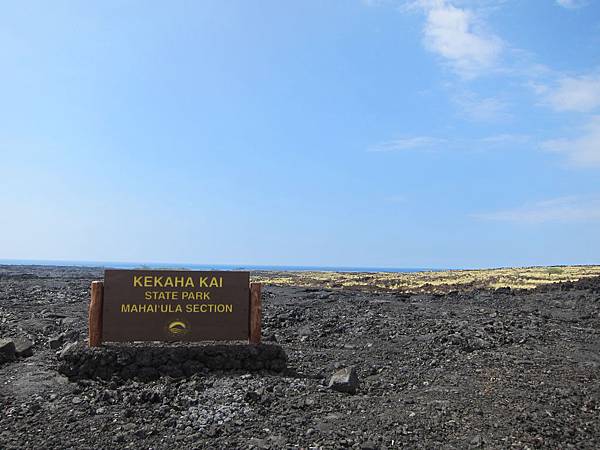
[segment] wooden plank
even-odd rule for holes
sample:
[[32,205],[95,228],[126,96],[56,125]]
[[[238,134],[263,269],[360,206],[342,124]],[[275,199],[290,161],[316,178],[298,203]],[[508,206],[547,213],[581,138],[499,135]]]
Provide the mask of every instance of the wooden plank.
[[91,285],[91,296],[89,308],[89,347],[97,347],[101,345],[102,341],[102,336],[103,320],[102,316],[103,304],[103,297],[104,285],[102,281],[93,281]]
[[250,283],[250,303],[249,326],[249,342],[252,344],[260,344],[261,340],[261,318],[262,314],[261,297],[261,283]]

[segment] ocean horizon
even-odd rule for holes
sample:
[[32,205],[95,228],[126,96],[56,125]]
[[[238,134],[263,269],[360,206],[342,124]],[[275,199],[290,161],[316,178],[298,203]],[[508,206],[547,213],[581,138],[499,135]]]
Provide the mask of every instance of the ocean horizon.
[[202,270],[238,270],[261,271],[302,271],[372,273],[377,272],[402,273],[410,273],[428,271],[439,271],[445,269],[423,268],[406,268],[372,267],[334,266],[277,265],[228,264],[201,264],[181,263],[125,262],[89,261],[67,260],[41,260],[19,259],[0,259],[0,265],[75,267],[126,269],[144,268],[145,269],[179,269]]

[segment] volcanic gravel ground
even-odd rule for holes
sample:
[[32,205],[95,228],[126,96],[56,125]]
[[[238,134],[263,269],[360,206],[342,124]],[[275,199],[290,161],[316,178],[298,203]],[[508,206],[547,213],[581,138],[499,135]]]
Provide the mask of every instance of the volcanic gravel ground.
[[[368,292],[267,286],[263,288],[264,341],[275,341],[287,351],[289,370],[281,374],[265,372],[213,371],[177,379],[164,377],[154,381],[88,380],[70,381],[58,373],[58,353],[65,344],[86,338],[86,315],[90,280],[102,278],[102,272],[96,269],[0,266],[0,337],[27,337],[34,342],[34,355],[0,366],[0,448],[277,448],[543,448],[600,448],[600,278],[515,292],[510,290],[455,292],[443,295]],[[355,366],[361,383],[357,394],[336,392],[326,386],[335,369]]]

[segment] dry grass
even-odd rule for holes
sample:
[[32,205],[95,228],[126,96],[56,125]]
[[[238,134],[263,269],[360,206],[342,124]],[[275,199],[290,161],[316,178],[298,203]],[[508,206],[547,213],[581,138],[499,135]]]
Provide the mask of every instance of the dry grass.
[[272,285],[290,285],[307,287],[346,288],[386,291],[411,292],[445,292],[464,289],[509,287],[513,289],[531,289],[544,284],[579,280],[586,277],[600,276],[600,266],[559,266],[553,267],[504,268],[496,269],[468,270],[459,270],[432,272],[402,273],[383,273],[313,272],[308,271],[298,272],[276,272],[262,271],[253,273],[253,281],[257,281]]

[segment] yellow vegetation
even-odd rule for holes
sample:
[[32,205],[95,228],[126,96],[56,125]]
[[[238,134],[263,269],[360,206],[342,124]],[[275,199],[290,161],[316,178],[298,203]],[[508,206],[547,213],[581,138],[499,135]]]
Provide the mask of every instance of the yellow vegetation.
[[293,272],[278,272],[264,271],[254,272],[252,277],[253,281],[263,282],[268,285],[289,285],[305,287],[339,288],[346,288],[385,291],[412,292],[445,292],[456,290],[509,287],[513,289],[531,289],[544,284],[579,280],[586,277],[600,276],[600,266],[562,266],[554,267],[505,268],[495,269],[437,271],[409,273],[394,273],[380,272],[376,273],[320,272],[305,271]]

